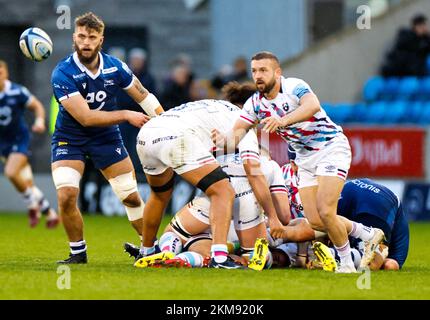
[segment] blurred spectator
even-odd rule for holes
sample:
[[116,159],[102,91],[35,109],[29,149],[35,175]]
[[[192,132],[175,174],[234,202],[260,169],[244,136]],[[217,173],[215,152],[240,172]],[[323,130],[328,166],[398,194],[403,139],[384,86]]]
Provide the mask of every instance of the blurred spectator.
[[139,48],[135,48],[130,50],[129,57],[129,67],[147,90],[156,95],[157,91],[156,90],[156,83],[154,78],[148,69],[147,64],[147,54],[145,50]]
[[233,70],[231,70],[231,66],[227,65],[222,67],[220,71],[212,80],[212,85],[215,89],[220,90],[227,83],[231,81],[236,81],[242,83],[250,80],[248,73],[248,63],[246,57],[240,56],[235,59],[233,66]]
[[234,70],[232,78],[230,81],[236,81],[240,83],[242,83],[250,80],[248,73],[248,63],[246,57],[240,56],[234,60]]
[[430,34],[427,22],[427,17],[421,14],[412,17],[410,29],[403,28],[399,30],[395,44],[389,53],[388,53],[381,69],[381,74],[386,77],[393,76],[425,76],[427,68],[426,65],[427,58],[430,52]]
[[171,71],[171,75],[170,76],[165,83],[163,92],[160,96],[160,101],[165,111],[174,107],[182,104],[191,100],[190,94],[190,90],[193,80],[193,75],[190,68],[189,64],[175,62]]

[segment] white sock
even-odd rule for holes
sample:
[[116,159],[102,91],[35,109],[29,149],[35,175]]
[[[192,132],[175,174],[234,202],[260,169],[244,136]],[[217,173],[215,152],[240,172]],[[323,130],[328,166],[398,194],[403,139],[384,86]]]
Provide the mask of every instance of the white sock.
[[[362,256],[362,255],[359,250],[355,249],[356,248],[351,248],[351,257],[355,267],[358,269],[359,268]],[[331,248],[330,249],[330,250],[332,254],[335,259],[339,258],[338,252],[335,249]]]
[[351,248],[351,254],[353,262],[357,270],[359,268],[361,261],[362,256],[361,256],[360,252],[356,249],[355,248]]
[[172,252],[175,254],[181,253],[182,249],[182,243],[179,237],[173,232],[167,232],[163,234],[159,240],[159,246],[162,252],[163,251],[168,251]]
[[222,263],[226,261],[227,259],[228,253],[228,249],[226,244],[213,244],[211,247],[211,257],[218,263]]
[[22,194],[24,202],[27,208],[29,209],[38,207],[38,204],[34,197],[33,190],[31,187],[28,187]]
[[355,238],[362,239],[360,240],[367,241],[374,237],[374,229],[370,227],[364,226],[363,224],[352,221],[352,227],[351,231],[349,235]]
[[80,241],[74,242],[69,242],[70,247],[72,255],[73,254],[77,254],[81,253],[86,252],[87,248],[85,239]]
[[178,254],[176,257],[189,263],[193,268],[196,267],[202,267],[203,265],[203,256],[195,252],[188,251]]
[[348,264],[352,265],[353,263],[351,255],[351,250],[350,245],[348,240],[345,244],[339,247],[334,246],[334,247],[336,250],[340,259],[340,263],[344,265],[344,264]]
[[150,247],[141,246],[140,250],[140,254],[144,255],[145,256],[146,256],[150,255],[155,254],[155,246],[153,245],[154,246]]

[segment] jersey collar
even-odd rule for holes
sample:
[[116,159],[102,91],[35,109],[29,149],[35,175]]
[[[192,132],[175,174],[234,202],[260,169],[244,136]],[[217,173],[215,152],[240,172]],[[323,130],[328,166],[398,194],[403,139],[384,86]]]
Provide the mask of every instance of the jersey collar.
[[86,73],[91,79],[95,80],[100,74],[103,69],[103,67],[104,63],[102,54],[100,52],[98,53],[99,57],[99,67],[96,73],[97,74],[94,74],[83,65],[79,60],[77,54],[77,52],[74,52],[73,55],[73,59],[75,63],[79,68],[81,71]]

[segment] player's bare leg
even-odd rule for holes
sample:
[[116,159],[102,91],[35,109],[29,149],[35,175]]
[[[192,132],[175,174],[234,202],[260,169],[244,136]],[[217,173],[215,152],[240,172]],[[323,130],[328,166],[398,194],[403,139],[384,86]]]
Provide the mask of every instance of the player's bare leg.
[[339,272],[356,272],[351,256],[351,251],[349,243],[347,229],[344,223],[337,215],[337,203],[344,184],[344,180],[338,177],[326,176],[318,176],[317,207],[318,212],[328,234],[337,251],[341,261],[340,262]]
[[[204,191],[210,200],[210,212],[209,212],[212,236],[213,237],[212,246],[212,260],[218,264],[224,263],[227,259],[228,254],[227,243],[227,237],[231,219],[235,192],[228,179],[223,178],[209,185]],[[196,187],[206,177],[216,174],[220,168],[218,164],[208,164],[201,167],[182,174],[183,178]]]
[[[83,229],[84,225],[81,213],[78,207],[79,185],[79,180],[83,173],[85,167],[84,162],[77,160],[63,160],[52,163],[52,170],[57,190],[57,194],[59,213],[62,219],[64,227],[70,243],[71,253],[71,257],[63,261],[59,261],[59,263],[86,263],[86,244],[83,235]],[[85,260],[83,257],[81,262],[68,261],[74,255],[80,255],[78,254],[85,255]]]
[[14,186],[18,192],[23,193],[25,192],[27,188],[31,187],[26,180],[21,177],[20,173],[23,168],[28,164],[28,160],[27,156],[21,153],[11,153],[8,157],[5,164],[4,171],[5,176],[9,179]]
[[142,227],[142,220],[144,203],[137,190],[137,183],[134,168],[130,158],[128,157],[102,170],[101,171],[104,176],[111,184],[113,189],[124,205],[130,222],[140,237],[141,237]]
[[143,212],[142,235],[142,240],[141,255],[147,255],[155,253],[154,240],[160,225],[163,214],[171,197],[173,190],[173,184],[174,174],[173,169],[169,168],[159,175],[152,175],[146,174],[146,176],[148,183],[151,187],[151,192],[149,196]]
[[[318,177],[318,181],[319,185],[307,187],[299,189],[300,196],[307,218],[312,229],[327,233],[335,246],[340,249],[340,254],[338,255],[346,261],[342,264],[348,263],[348,266],[353,267],[346,227],[341,219],[340,220],[336,213],[338,197],[343,186],[343,180],[336,177]],[[339,192],[334,195],[332,194],[335,192]],[[333,184],[328,187],[327,184]],[[334,182],[330,181],[335,178]]]
[[47,228],[53,228],[58,224],[59,220],[55,210],[53,210],[41,191],[33,183],[33,177],[30,165],[29,165],[27,156],[21,153],[11,153],[6,162],[4,170],[5,171],[5,175],[15,187],[18,192],[22,194],[23,198],[28,210],[30,226],[35,227],[39,222],[42,213],[46,214],[47,218]]
[[[179,220],[180,224],[183,229],[183,231],[191,235],[195,235],[207,232],[210,227],[210,224],[207,224],[199,220],[195,217],[193,215],[188,208],[188,205],[186,205],[176,214],[174,219],[177,221]],[[164,233],[169,232],[174,232],[180,236],[169,223],[165,228]],[[184,245],[187,240],[181,238],[181,241]]]

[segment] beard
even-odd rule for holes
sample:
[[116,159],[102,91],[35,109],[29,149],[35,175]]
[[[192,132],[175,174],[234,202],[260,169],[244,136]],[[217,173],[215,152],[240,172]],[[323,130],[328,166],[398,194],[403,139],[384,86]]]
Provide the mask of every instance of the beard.
[[94,50],[93,53],[89,56],[85,56],[82,54],[88,50],[79,49],[78,45],[74,41],[73,47],[76,52],[81,63],[86,64],[90,64],[97,58],[99,51],[100,53],[101,47],[103,45],[99,44]]
[[274,87],[276,83],[276,79],[274,77],[271,81],[266,84],[264,83],[256,84],[257,86],[258,91],[263,94],[266,94],[271,92],[271,91]]

